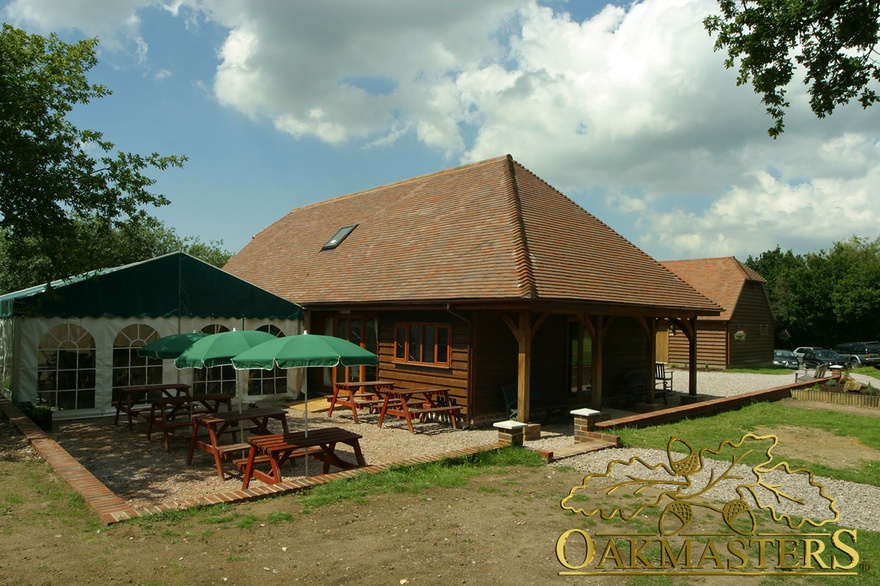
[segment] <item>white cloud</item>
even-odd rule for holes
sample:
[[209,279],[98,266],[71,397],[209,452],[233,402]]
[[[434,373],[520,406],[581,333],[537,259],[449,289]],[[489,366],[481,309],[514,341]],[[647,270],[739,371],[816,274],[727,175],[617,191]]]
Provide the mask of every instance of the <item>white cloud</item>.
[[493,35],[504,18],[512,14],[518,2],[503,0],[476,3],[460,0],[437,3],[364,2],[349,0],[328,4],[231,2],[211,5],[209,14],[231,30],[222,50],[214,87],[220,102],[254,117],[267,117],[281,130],[298,137],[313,136],[330,143],[387,141],[402,128],[412,130],[425,145],[450,152],[462,152],[463,144],[458,127],[465,115],[454,81],[459,72],[473,69],[486,59],[497,60],[503,53]]
[[[815,251],[855,235],[874,237],[880,232],[875,202],[880,186],[880,146],[875,142],[846,135],[837,141],[849,145],[833,151],[834,157],[847,158],[863,161],[858,170],[848,174],[818,175],[808,180],[785,176],[777,177],[767,172],[756,172],[752,181],[743,181],[743,186],[735,186],[716,199],[704,213],[700,214],[678,209],[651,217],[646,221],[652,244],[658,244],[685,257],[702,257],[755,254],[780,246],[800,252]],[[816,161],[821,164],[824,155],[819,151]],[[806,167],[790,167],[802,174]]]
[[[138,42],[138,12],[158,5],[192,23],[202,17],[229,31],[219,51],[213,91],[219,103],[299,139],[312,138],[334,145],[352,144],[390,149],[407,134],[453,161],[469,162],[508,153],[602,218],[603,207],[630,218],[639,229],[625,235],[663,258],[757,253],[773,247],[816,249],[854,234],[876,235],[880,212],[868,199],[880,189],[877,137],[880,118],[849,106],[820,121],[808,110],[803,86],[792,86],[784,136],[774,142],[765,133],[771,122],[751,88],[735,86],[736,72],[727,69],[700,21],[718,8],[715,0],[645,0],[622,6],[609,6],[582,22],[530,0],[450,0],[432,3],[391,0],[316,2],[225,0],[122,0],[11,0],[3,15],[51,29],[68,26],[105,38]],[[593,193],[611,194],[602,199],[587,199]]]
[[159,0],[114,0],[110,2],[103,0],[10,0],[3,11],[4,20],[14,24],[25,25],[42,34],[72,30],[80,31],[89,37],[98,37],[105,48],[115,49],[130,41],[137,41],[140,21],[136,13],[142,9],[160,4]]

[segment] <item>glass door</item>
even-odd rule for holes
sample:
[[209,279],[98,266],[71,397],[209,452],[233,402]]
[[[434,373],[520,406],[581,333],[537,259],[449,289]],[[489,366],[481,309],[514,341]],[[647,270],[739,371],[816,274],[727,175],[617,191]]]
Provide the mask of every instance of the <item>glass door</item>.
[[[372,317],[347,315],[349,316],[337,316],[335,323],[335,336],[349,341],[373,353],[378,353],[378,318]],[[338,382],[354,382],[376,380],[378,370],[376,366],[369,366],[339,367],[335,368],[334,380]]]

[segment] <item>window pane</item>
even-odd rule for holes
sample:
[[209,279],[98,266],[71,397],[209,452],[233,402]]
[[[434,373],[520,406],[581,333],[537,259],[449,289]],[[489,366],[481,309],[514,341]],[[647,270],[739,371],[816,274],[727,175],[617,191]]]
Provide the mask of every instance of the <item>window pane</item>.
[[351,327],[349,336],[348,341],[360,346],[362,342],[361,337],[361,320],[357,319],[351,319]]
[[437,362],[441,364],[449,364],[449,327],[439,327],[437,334]]
[[409,330],[409,355],[407,359],[414,362],[421,362],[421,354],[422,338],[421,325],[415,324],[411,324]]
[[395,358],[402,360],[406,358],[406,327],[403,325],[397,325],[395,328]]
[[437,335],[437,327],[433,325],[425,325],[425,335],[424,344],[423,361],[434,363],[435,361],[435,350]]

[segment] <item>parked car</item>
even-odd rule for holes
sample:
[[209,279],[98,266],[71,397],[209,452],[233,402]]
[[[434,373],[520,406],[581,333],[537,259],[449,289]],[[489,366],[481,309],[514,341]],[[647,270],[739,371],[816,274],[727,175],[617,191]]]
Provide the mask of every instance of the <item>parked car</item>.
[[792,351],[784,349],[774,349],[773,365],[778,367],[798,369],[800,362],[797,356]]
[[805,352],[803,359],[804,368],[814,368],[823,364],[845,366],[847,357],[838,353],[833,350],[823,349]]
[[880,369],[880,342],[874,341],[868,342],[859,342],[839,344],[835,346],[835,350],[844,356],[844,360],[852,369],[861,366],[874,366]]
[[793,352],[798,358],[802,363],[804,354],[808,351],[814,351],[822,349],[821,347],[813,347],[807,346],[805,347],[797,347]]

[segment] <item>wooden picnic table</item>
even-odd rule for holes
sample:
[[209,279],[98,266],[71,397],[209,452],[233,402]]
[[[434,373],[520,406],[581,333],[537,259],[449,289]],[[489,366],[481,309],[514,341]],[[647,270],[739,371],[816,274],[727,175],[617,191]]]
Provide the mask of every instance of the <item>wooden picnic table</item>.
[[190,386],[182,383],[161,383],[157,384],[122,386],[118,387],[113,390],[115,397],[112,403],[116,408],[114,424],[118,425],[120,414],[124,413],[128,416],[129,430],[133,429],[134,418],[153,409],[149,399],[163,397],[186,396],[190,394]]
[[356,382],[338,382],[334,384],[333,393],[328,399],[330,403],[327,417],[332,416],[334,408],[338,406],[348,406],[352,411],[354,422],[359,423],[357,411],[359,408],[368,407],[372,412],[377,411],[383,400],[380,394],[382,390],[394,388],[394,383],[385,381],[360,381]]
[[405,419],[410,432],[414,432],[412,421],[414,416],[423,422],[428,414],[445,414],[449,416],[453,428],[457,428],[456,418],[460,413],[462,407],[453,404],[449,396],[449,388],[420,388],[404,389],[392,388],[379,391],[384,398],[379,411],[378,427],[381,427],[386,415],[398,416]]
[[[250,446],[247,458],[235,461],[243,471],[243,490],[248,488],[251,479],[257,479],[269,484],[282,482],[281,465],[291,459],[310,456],[323,462],[322,473],[327,475],[331,465],[344,470],[367,466],[359,444],[360,435],[341,428],[331,427],[291,433],[256,436],[248,438]],[[339,458],[335,450],[337,443],[345,443],[353,448],[357,463],[353,464]],[[256,465],[268,463],[270,467],[267,472],[258,469]]]
[[[284,433],[289,433],[286,409],[266,407],[236,411],[230,411],[196,415],[192,417],[192,429],[186,463],[191,464],[196,447],[213,455],[218,476],[224,480],[222,459],[236,452],[243,452],[251,447],[239,434],[250,432],[259,435],[268,435],[273,433],[269,428],[269,422],[274,421],[280,422]],[[232,443],[221,443],[226,435],[232,436]]]
[[177,429],[191,427],[191,418],[195,415],[219,412],[221,405],[225,405],[228,412],[232,410],[232,403],[235,395],[230,393],[213,393],[211,394],[189,395],[173,397],[164,396],[150,399],[151,407],[147,420],[146,436],[149,440],[154,429],[162,430],[166,452],[170,449],[170,435]]

